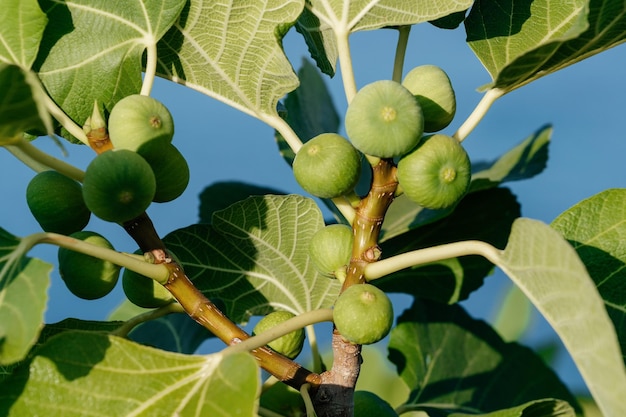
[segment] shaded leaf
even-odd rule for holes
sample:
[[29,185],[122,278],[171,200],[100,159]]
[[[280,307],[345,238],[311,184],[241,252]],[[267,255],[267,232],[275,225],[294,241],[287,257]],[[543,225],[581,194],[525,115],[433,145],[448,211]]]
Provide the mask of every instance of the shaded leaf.
[[626,189],[610,189],[582,201],[560,215],[552,222],[551,226],[558,231],[572,244],[595,283],[610,317],[616,329],[620,344],[623,358],[626,363],[626,277],[624,272],[626,264],[626,252],[622,243],[626,240]]
[[179,257],[187,275],[208,298],[223,305],[223,310],[234,322],[244,322],[252,315],[263,315],[274,309],[287,310],[295,314],[331,306],[339,291],[340,284],[335,280],[319,275],[309,260],[308,247],[311,236],[324,225],[321,213],[313,200],[298,195],[280,196],[255,196],[236,203],[221,211],[214,213],[212,223],[194,225],[172,232],[164,238],[164,243]]
[[492,412],[487,414],[483,414],[477,415],[472,413],[470,414],[452,412],[449,417],[508,417],[574,417],[577,415],[573,408],[566,402],[560,400],[548,399],[531,401],[522,405]]
[[159,44],[159,65],[157,71],[163,77],[182,84],[226,103],[241,111],[266,121],[277,117],[276,108],[279,99],[298,85],[298,80],[281,47],[282,37],[300,14],[303,8],[303,0],[269,0],[261,3],[249,1],[237,2],[233,1],[217,2],[205,0],[191,0],[187,4],[176,23]]
[[421,0],[417,6],[414,1],[380,0],[371,1],[367,0],[350,1],[344,0],[307,0],[305,11],[298,22],[298,31],[303,34],[312,56],[321,70],[333,77],[338,56],[335,38],[336,34],[347,34],[362,30],[370,30],[393,26],[410,25],[434,20],[448,15],[454,12],[465,10],[471,6],[474,0],[461,0],[450,2],[442,2],[438,0]]
[[110,111],[117,101],[127,95],[139,92],[142,82],[142,56],[147,48],[155,45],[173,23],[183,7],[185,0],[127,0],[121,8],[119,3],[103,0],[69,0],[65,1],[41,0],[41,6],[52,23],[46,27],[39,55],[34,66],[48,92],[57,103],[81,127],[93,109],[93,104],[96,99]]
[[259,369],[252,356],[246,353],[228,355],[216,354],[202,357],[170,353],[139,345],[121,338],[91,332],[71,331],[60,334],[52,338],[38,350],[37,354],[28,365],[21,368],[10,378],[3,383],[0,390],[0,414],[9,416],[39,415],[68,417],[84,416],[86,411],[93,415],[133,416],[176,415],[181,417],[202,415],[221,416],[256,416],[259,385]]
[[24,255],[32,246],[27,244],[21,244],[21,240],[0,228],[0,364],[5,365],[22,360],[36,341],[43,325],[44,314],[47,302],[47,291],[50,280],[51,265],[36,258],[29,258]]
[[176,313],[143,323],[131,331],[129,335],[129,339],[141,344],[173,352],[188,354],[195,353],[200,345],[208,338],[215,337],[210,332],[192,319],[187,314],[181,313]]
[[600,408],[606,417],[617,417],[626,415],[626,403],[623,399],[623,394],[626,390],[626,372],[614,326],[608,315],[601,297],[594,283],[573,247],[555,230],[538,221],[520,218],[514,222],[508,245],[498,258],[498,265],[527,296],[559,336],[568,351]]
[[447,305],[416,299],[413,305],[398,318],[397,326],[392,330],[389,346],[389,358],[397,366],[399,374],[412,392],[407,404],[418,404],[423,407],[446,404],[447,410],[461,412],[469,409],[482,414],[545,398],[558,398],[575,405],[575,399],[550,368],[531,350],[516,343],[506,343],[485,322],[471,318],[459,305]]
[[[507,189],[496,188],[467,195],[459,204],[451,215],[439,221],[423,226],[382,242],[381,246],[384,259],[409,251],[446,243],[475,239],[488,242],[497,247],[505,247],[513,221],[520,216],[520,208],[514,195]],[[445,303],[453,303],[466,298],[473,291],[481,286],[485,277],[493,270],[493,264],[480,256],[465,256],[419,267],[404,269],[372,282],[386,291],[407,293]]]
[[0,26],[0,63],[7,63],[14,64],[25,70],[30,69],[36,57],[39,47],[44,29],[48,21],[46,15],[42,12],[37,0],[3,0],[2,8],[0,8],[0,21],[3,23]]
[[433,20],[429,22],[436,27],[443,29],[455,29],[460,26],[460,25],[465,19],[468,10],[464,10],[455,12],[443,17]]

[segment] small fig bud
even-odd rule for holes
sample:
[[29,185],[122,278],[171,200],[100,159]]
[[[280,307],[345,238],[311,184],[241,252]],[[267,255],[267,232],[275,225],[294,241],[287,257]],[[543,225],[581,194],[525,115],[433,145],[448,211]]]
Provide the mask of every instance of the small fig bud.
[[305,143],[297,153],[293,162],[293,172],[297,181],[303,189],[315,196],[323,198],[336,198],[353,190],[358,181],[360,173],[361,156],[355,148],[348,141],[338,134],[326,133],[317,136]]
[[340,224],[334,224],[325,227],[317,231],[312,237],[309,246],[309,253],[315,267],[319,272],[325,275],[330,276],[334,275],[336,271],[348,264],[351,257],[353,242],[353,237],[352,228],[346,225]]
[[[303,347],[305,336],[304,329],[301,328],[272,341],[267,345],[275,351],[291,359],[296,358],[301,351]],[[257,335],[269,330],[277,325],[282,323],[296,316],[293,313],[285,311],[274,311],[262,318],[253,329],[253,334]]]
[[367,85],[358,91],[348,107],[345,118],[345,127],[349,138],[356,148],[366,154],[383,158],[391,158],[403,155],[411,150],[419,141],[423,133],[424,121],[421,109],[411,92],[399,83],[389,80],[381,80]]
[[414,151],[400,159],[397,170],[397,179],[402,190],[409,199],[426,208],[433,209],[441,209],[449,207],[459,201],[468,190],[471,178],[471,166],[469,158],[463,146],[454,138],[446,135],[436,134],[426,138]]

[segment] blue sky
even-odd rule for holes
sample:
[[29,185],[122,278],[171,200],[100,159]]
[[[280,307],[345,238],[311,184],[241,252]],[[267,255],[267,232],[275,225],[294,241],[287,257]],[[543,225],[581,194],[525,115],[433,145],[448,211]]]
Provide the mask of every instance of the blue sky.
[[[608,188],[626,185],[625,167],[626,135],[623,128],[626,81],[624,77],[624,47],[618,47],[534,82],[501,98],[464,143],[473,160],[492,160],[548,122],[554,127],[547,169],[539,177],[509,185],[522,204],[522,214],[549,223],[560,213],[579,201]],[[149,211],[161,236],[197,221],[198,195],[206,185],[219,180],[241,180],[260,185],[270,185],[288,192],[302,193],[289,168],[276,151],[272,129],[258,121],[210,98],[165,81],[158,80],[152,95],[166,104],[173,114],[176,126],[174,143],[188,159],[192,174],[189,186],[181,198],[172,203],[152,205]],[[463,30],[445,31],[426,24],[413,28],[405,64],[405,73],[418,64],[440,65],[449,75],[457,94],[457,117],[446,132],[453,133],[482,97],[475,89],[490,81],[489,75],[465,44]],[[0,207],[1,226],[16,235],[23,236],[40,230],[26,207],[25,188],[33,173],[5,151],[0,151],[0,169],[5,196]],[[355,33],[351,41],[358,87],[391,75],[396,32],[391,30]],[[55,271],[49,295],[52,299],[47,314],[47,321],[54,322],[69,316],[90,319],[103,319],[123,298],[120,286],[111,294],[95,303],[79,300],[68,292]],[[485,308],[485,298],[489,298],[506,286],[507,278],[498,272],[465,305],[478,317],[490,317],[491,307]],[[110,228],[94,217],[87,229],[104,232],[119,250],[132,252],[137,247],[121,229]],[[296,69],[307,51],[298,34],[292,31],[285,40],[285,49]],[[82,168],[86,167],[93,153],[84,147],[68,145],[69,161]],[[338,74],[328,83],[340,114],[347,106]],[[566,358],[559,361],[559,371],[568,382],[577,387],[581,382]],[[539,321],[527,342],[536,344],[552,336],[546,325]],[[49,247],[35,248],[31,254],[56,263],[56,249]],[[35,144],[61,158],[61,151],[47,138],[40,138]]]

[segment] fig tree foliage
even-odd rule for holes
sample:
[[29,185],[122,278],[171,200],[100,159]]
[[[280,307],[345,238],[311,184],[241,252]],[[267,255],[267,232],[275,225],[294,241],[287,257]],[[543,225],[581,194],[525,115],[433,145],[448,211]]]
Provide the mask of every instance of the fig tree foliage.
[[[479,126],[498,118],[492,110],[534,81],[626,41],[626,18],[618,0],[499,2],[494,0],[322,1],[209,2],[205,0],[95,1],[4,0],[0,13],[0,138],[4,213],[0,227],[0,416],[156,415],[327,416],[426,414],[569,417],[580,415],[626,416],[624,253],[626,193],[617,187],[597,193],[560,214],[552,225],[521,216],[526,202],[506,186],[513,181],[531,179],[546,169],[551,138],[562,140],[562,126],[527,126],[526,139],[518,142],[516,128]],[[585,383],[583,396],[527,341],[532,331],[500,304],[508,297],[479,292],[485,281],[507,277],[518,290],[519,311],[537,311],[552,328]],[[458,302],[475,297],[498,316],[489,322],[472,318]],[[580,103],[603,103],[610,90],[591,95],[589,78],[574,83]],[[476,155],[494,134],[506,152],[484,163]],[[249,163],[241,155],[257,144],[277,151],[275,162],[260,156]],[[381,350],[392,366],[360,357],[366,344]],[[222,105],[241,115],[241,124],[221,116]],[[529,107],[545,99],[544,90],[530,90]],[[191,92],[201,103],[187,122]],[[532,112],[521,111],[511,118],[527,125]],[[595,122],[590,117],[570,120],[575,127]],[[92,315],[91,307],[113,309],[111,314]],[[592,154],[601,156],[606,142],[598,141]],[[271,184],[256,184],[269,170]],[[58,257],[38,248],[58,247]],[[69,299],[58,288],[59,283],[73,293]],[[580,144],[568,136],[567,151]],[[243,131],[252,118],[254,133]],[[252,330],[251,318],[264,317]],[[582,177],[588,165],[577,164]]]

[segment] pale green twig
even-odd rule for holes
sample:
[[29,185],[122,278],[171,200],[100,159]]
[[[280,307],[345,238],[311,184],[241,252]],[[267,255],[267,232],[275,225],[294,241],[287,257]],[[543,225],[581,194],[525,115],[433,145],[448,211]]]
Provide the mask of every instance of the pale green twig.
[[348,103],[350,103],[356,94],[357,90],[349,43],[349,30],[339,32],[335,31],[340,66],[345,95]]
[[156,43],[150,43],[146,49],[146,64],[145,73],[140,94],[142,95],[149,96],[152,90],[156,75],[157,57],[157,50]]
[[47,94],[43,95],[46,108],[53,117],[72,135],[77,139],[83,143],[89,145],[88,139],[83,129],[72,120]]
[[474,129],[483,118],[496,100],[504,95],[505,91],[497,88],[494,88],[487,91],[482,98],[473,111],[453,135],[461,143]]
[[411,26],[400,26],[398,29],[399,34],[394,61],[394,64],[392,76],[392,80],[400,83],[402,79],[404,63],[408,42]]
[[173,302],[163,306],[140,314],[126,321],[118,328],[110,333],[112,335],[122,337],[127,337],[130,332],[137,326],[145,322],[159,318],[172,313],[183,313],[185,312],[181,305],[175,302]]
[[320,373],[322,372],[322,359],[317,342],[317,339],[315,331],[314,326],[310,325],[306,327],[307,338],[311,350],[311,354],[313,363],[313,372]]
[[311,386],[309,383],[304,383],[300,388],[300,393],[302,397],[305,404],[306,416],[309,417],[315,417],[317,416],[309,393],[309,390]]

